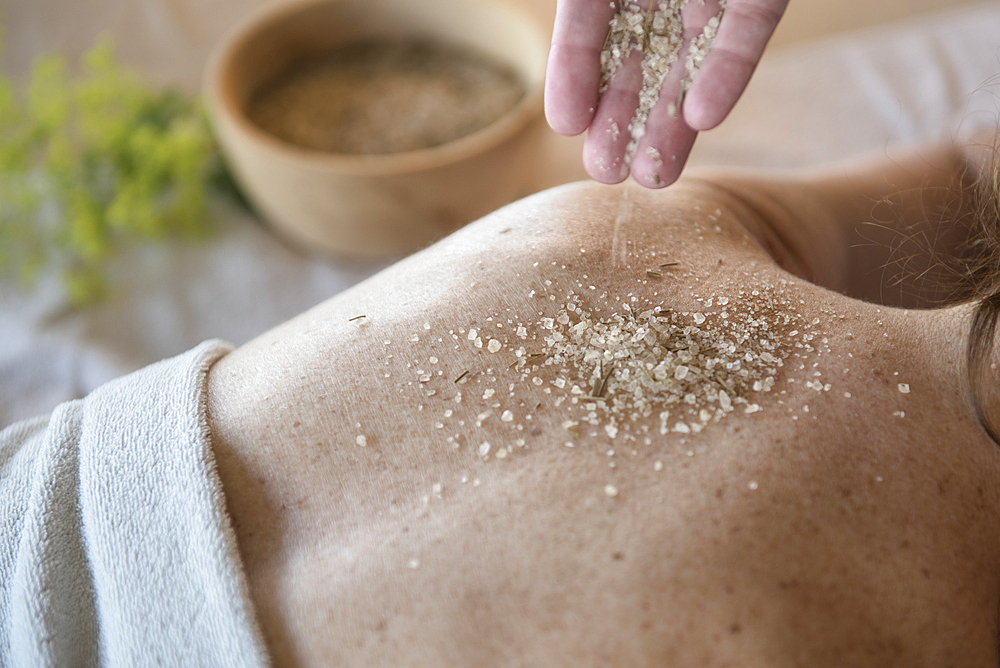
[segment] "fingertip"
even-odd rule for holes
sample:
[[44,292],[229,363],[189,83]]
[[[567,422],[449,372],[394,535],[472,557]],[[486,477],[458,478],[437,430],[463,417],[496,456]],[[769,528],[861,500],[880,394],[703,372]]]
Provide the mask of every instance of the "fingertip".
[[582,108],[572,109],[568,108],[564,101],[554,95],[550,96],[546,91],[544,103],[544,111],[546,120],[551,129],[560,135],[571,136],[576,136],[587,130],[593,120],[594,114],[593,108]]
[[624,163],[624,156],[613,156],[597,149],[590,147],[585,144],[583,160],[585,170],[592,179],[602,184],[613,185],[623,182],[629,175],[630,171],[628,165]]
[[631,173],[635,181],[644,187],[655,190],[664,188],[676,182],[679,177],[684,164],[679,162],[676,155],[672,156],[665,162],[660,155],[658,151],[647,149],[644,154],[637,155],[632,164]]
[[629,177],[630,167],[625,158],[629,135],[621,130],[621,126],[612,115],[605,115],[605,102],[602,102],[600,110],[588,129],[583,148],[583,162],[586,172],[596,181],[606,184],[617,184]]
[[656,190],[663,189],[677,181],[676,177],[665,179],[659,174],[659,172],[655,170],[647,174],[643,175],[632,174],[633,178],[637,183],[646,188],[652,190]]
[[696,82],[685,99],[683,107],[683,114],[685,122],[691,129],[699,132],[714,129],[724,120],[726,113],[720,110],[718,105],[707,99]]
[[594,161],[584,161],[584,167],[588,174],[593,180],[606,185],[615,185],[624,181],[629,175],[629,169],[623,165],[616,167],[607,166]]
[[544,110],[546,119],[550,127],[559,134],[571,136],[578,135],[587,130],[593,120],[598,100],[598,84],[595,73],[585,70],[581,70],[572,53],[567,53],[567,49],[554,45],[550,51],[544,86]]

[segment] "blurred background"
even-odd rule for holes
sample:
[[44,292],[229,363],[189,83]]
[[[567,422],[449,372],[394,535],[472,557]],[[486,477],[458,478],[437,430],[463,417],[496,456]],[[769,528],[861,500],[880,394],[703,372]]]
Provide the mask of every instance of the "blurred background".
[[[916,142],[968,139],[977,131],[997,129],[1000,88],[1000,2],[976,0],[794,0],[744,97],[723,126],[698,138],[689,166],[793,170],[873,152],[890,155],[896,146]],[[112,290],[108,298],[83,308],[73,307],[57,279],[43,275],[32,289],[26,290],[14,280],[0,279],[0,426],[50,411],[60,402],[82,397],[104,382],[190,348],[211,337],[240,344],[376,273],[390,261],[354,261],[313,256],[283,243],[253,214],[229,202],[212,202],[210,209],[214,233],[199,244],[164,241],[127,248],[107,267]],[[104,35],[111,35],[120,63],[139,69],[154,86],[175,86],[190,96],[197,95],[206,58],[221,36],[267,0],[0,0],[3,73],[24,82],[36,57],[58,50],[72,64]],[[580,157],[582,138],[564,138],[546,131],[535,190],[585,178]],[[534,13],[550,27],[556,0],[507,0]]]
[[[109,32],[115,36],[119,54],[124,61],[143,68],[155,83],[177,85],[190,92],[197,91],[202,67],[211,48],[229,28],[256,9],[266,4],[268,0],[3,0],[0,4],[0,24],[4,25],[6,42],[5,69],[14,75],[27,72],[33,57],[57,49],[76,56],[88,49],[101,34]],[[772,50],[796,43],[841,32],[882,24],[939,10],[972,4],[974,0],[793,0],[770,45]],[[556,0],[510,0],[537,15],[550,26],[555,12]]]
[[[0,23],[4,28],[5,48],[3,67],[7,73],[23,79],[36,56],[57,50],[74,59],[91,47],[100,36],[111,33],[115,41],[116,52],[123,63],[141,68],[153,84],[174,86],[191,94],[198,92],[204,64],[215,43],[232,27],[255,10],[267,4],[269,0],[1,0]],[[776,53],[803,42],[973,4],[974,0],[791,0],[784,18],[770,44],[769,53]],[[560,138],[551,133],[548,137],[540,188],[586,178],[578,159],[583,140]],[[535,14],[548,27],[553,23],[556,0],[508,0]]]

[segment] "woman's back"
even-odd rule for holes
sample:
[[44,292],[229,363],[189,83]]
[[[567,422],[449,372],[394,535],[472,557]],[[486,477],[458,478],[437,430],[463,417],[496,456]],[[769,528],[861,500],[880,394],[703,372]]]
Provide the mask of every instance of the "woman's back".
[[[911,312],[860,302],[796,277],[778,264],[832,287],[852,286],[851,246],[824,216],[821,195],[722,178],[690,181],[662,193],[578,185],[544,193],[501,211],[223,358],[210,375],[210,412],[219,466],[261,622],[276,659],[308,665],[872,665],[995,665],[1000,558],[997,447],[983,433],[967,400],[963,354],[970,308]],[[813,207],[818,218],[798,224]]]

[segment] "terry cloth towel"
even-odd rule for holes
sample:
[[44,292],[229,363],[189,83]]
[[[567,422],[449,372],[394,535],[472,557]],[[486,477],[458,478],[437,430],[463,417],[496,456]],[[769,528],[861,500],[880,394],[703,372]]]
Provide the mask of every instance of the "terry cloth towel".
[[85,398],[60,405],[50,416],[16,424],[0,434],[0,666],[263,666],[269,663],[252,607],[211,446],[206,417],[205,382],[208,368],[231,348],[214,340],[176,358],[167,360],[101,386]]

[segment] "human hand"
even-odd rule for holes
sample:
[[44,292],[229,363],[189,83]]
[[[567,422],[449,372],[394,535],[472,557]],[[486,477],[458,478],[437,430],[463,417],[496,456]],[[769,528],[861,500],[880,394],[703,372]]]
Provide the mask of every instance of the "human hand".
[[[546,76],[545,107],[549,125],[560,134],[576,135],[587,130],[583,158],[585,169],[597,181],[610,184],[621,182],[631,174],[639,184],[654,188],[668,186],[679,177],[698,132],[714,128],[724,120],[744,90],[789,0],[676,0],[618,0],[557,0],[557,14]],[[621,44],[629,42],[620,65],[607,80],[607,61],[602,69],[602,53],[608,45]],[[659,81],[661,93],[658,100],[641,94]],[[650,12],[649,2],[656,2],[655,10],[669,4],[668,12]],[[697,56],[712,48],[702,64]],[[608,33],[612,19],[616,19],[617,28]],[[632,29],[624,28],[631,13]],[[633,121],[648,113],[645,123]],[[673,17],[680,17],[672,31]]]

